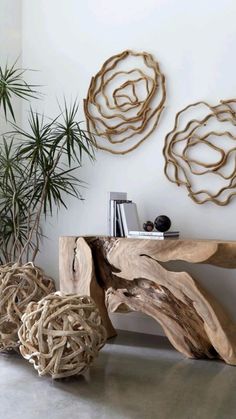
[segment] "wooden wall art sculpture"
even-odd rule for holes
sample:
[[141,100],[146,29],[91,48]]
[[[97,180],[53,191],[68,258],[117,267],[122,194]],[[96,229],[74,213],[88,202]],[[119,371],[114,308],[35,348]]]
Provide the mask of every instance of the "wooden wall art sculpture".
[[165,144],[163,152],[165,159],[165,174],[170,181],[180,186],[185,186],[191,199],[198,204],[202,204],[210,201],[220,206],[227,205],[236,193],[236,99],[221,101],[217,106],[212,106],[203,101],[191,104],[186,107],[176,114],[174,128],[165,138]]
[[101,69],[91,80],[86,99],[84,99],[84,109],[86,117],[88,130],[94,137],[98,148],[114,154],[126,154],[137,148],[141,143],[145,141],[154,130],[158,123],[163,110],[166,97],[165,78],[161,72],[158,64],[154,59],[152,55],[146,52],[136,52],[129,50],[124,51],[107,59]]

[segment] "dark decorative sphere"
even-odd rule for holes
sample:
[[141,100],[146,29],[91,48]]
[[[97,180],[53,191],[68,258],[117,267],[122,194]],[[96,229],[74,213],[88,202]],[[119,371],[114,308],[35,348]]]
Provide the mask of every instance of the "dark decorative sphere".
[[155,229],[161,232],[165,232],[169,229],[171,225],[171,221],[168,216],[162,215],[161,215],[157,217],[154,222]]
[[148,232],[149,232],[153,231],[154,227],[154,223],[151,221],[146,221],[143,225],[143,229]]

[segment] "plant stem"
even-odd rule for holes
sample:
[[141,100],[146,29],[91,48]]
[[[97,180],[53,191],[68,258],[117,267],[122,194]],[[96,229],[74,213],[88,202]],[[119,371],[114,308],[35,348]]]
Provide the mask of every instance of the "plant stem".
[[[66,143],[66,139],[65,139],[60,148],[55,159],[51,168],[48,173],[45,177],[44,184],[40,200],[39,208],[38,208],[34,222],[29,232],[29,234],[26,242],[21,251],[20,255],[18,259],[18,263],[21,263],[24,253],[28,246],[30,245],[34,232],[38,235],[40,220],[44,202],[46,195],[46,190],[49,177],[54,171],[59,162],[61,157],[63,153],[63,149]],[[36,257],[39,250],[39,246],[37,244],[33,253],[33,257],[32,261],[34,261]]]

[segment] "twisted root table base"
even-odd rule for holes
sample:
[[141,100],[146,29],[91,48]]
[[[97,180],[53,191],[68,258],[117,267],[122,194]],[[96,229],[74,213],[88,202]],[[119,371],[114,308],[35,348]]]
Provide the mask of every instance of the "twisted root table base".
[[195,263],[204,263],[227,268],[236,268],[236,242],[227,242],[183,240],[168,240],[164,241],[101,237],[61,237],[60,242],[60,285],[62,291],[91,295],[97,304],[109,337],[116,334],[106,311],[117,312],[139,311],[151,316],[161,325],[166,335],[174,347],[186,356],[193,358],[219,358],[232,365],[236,365],[236,326],[213,297],[208,294],[187,272],[177,272],[168,270],[160,263],[176,260],[180,260]]

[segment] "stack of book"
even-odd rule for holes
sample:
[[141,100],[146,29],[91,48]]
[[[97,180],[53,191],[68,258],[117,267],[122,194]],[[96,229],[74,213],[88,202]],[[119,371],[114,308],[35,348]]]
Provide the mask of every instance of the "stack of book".
[[172,238],[173,239],[179,238],[179,232],[177,231],[170,231],[164,232],[154,231],[150,232],[142,231],[129,231],[128,237],[132,238],[147,239],[161,240],[168,239]]
[[109,232],[110,236],[120,237],[124,237],[128,236],[129,227],[133,230],[140,229],[136,204],[131,201],[127,199],[127,193],[123,193],[121,192],[117,193],[113,192],[110,192],[109,201]]
[[108,204],[109,211],[109,236],[122,237],[136,238],[143,239],[153,239],[160,240],[170,238],[179,238],[179,231],[170,231],[164,232],[154,231],[150,232],[142,231],[140,225],[137,208],[136,204],[130,200],[127,199],[127,193],[119,192],[109,192],[109,206]]

